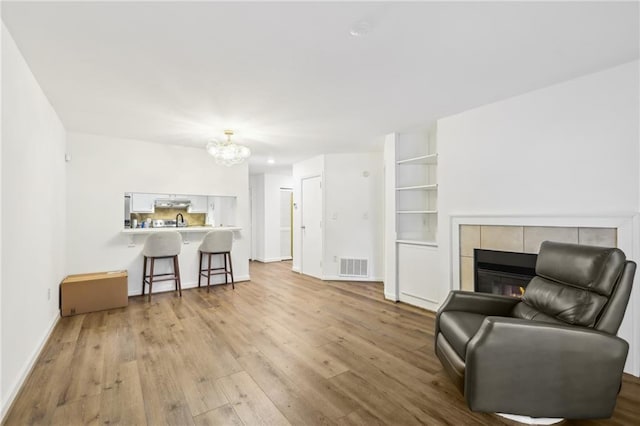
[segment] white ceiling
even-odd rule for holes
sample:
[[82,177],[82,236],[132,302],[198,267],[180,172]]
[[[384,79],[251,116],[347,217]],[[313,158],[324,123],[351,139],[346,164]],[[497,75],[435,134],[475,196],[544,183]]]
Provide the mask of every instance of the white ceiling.
[[[381,134],[428,124],[441,117],[639,58],[638,3],[585,2],[409,3],[210,3],[201,2],[23,3],[2,2],[2,18],[68,130],[167,143],[204,147],[211,137],[222,138],[225,127],[235,129],[238,141],[252,148],[251,171],[258,172],[322,153],[349,152],[378,149]],[[348,31],[361,19],[371,24],[371,31],[363,37],[352,37]],[[268,156],[276,158],[276,166],[265,165]]]

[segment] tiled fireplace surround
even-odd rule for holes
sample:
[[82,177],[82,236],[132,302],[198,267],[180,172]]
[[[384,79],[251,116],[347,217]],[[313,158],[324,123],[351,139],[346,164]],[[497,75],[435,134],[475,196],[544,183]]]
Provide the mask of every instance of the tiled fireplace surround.
[[617,228],[576,227],[526,226],[482,225],[470,225],[462,224],[459,229],[459,243],[460,285],[462,290],[474,291],[474,248],[537,254],[541,243],[546,240],[553,241],[612,247],[617,247]]
[[[599,245],[613,245],[624,251],[628,258],[636,260],[640,251],[640,214],[634,213],[591,216],[565,215],[497,215],[485,214],[475,215],[457,214],[451,215],[447,226],[450,232],[450,244],[448,248],[450,255],[450,290],[473,290],[473,249],[478,248],[530,253],[537,253],[542,240],[550,240]],[[634,291],[632,295],[632,306],[638,306],[637,317],[640,321],[640,292]]]

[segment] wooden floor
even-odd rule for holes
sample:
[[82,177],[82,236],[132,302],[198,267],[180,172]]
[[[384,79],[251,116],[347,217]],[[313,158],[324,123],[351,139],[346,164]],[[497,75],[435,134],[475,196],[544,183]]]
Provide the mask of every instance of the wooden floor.
[[[384,301],[381,284],[324,282],[290,272],[290,262],[267,264],[251,263],[252,282],[238,283],[235,290],[221,285],[210,291],[196,289],[184,291],[181,299],[174,293],[155,294],[150,304],[141,298],[132,298],[128,308],[64,318],[59,322],[6,420],[7,425],[37,424],[224,425],[291,424],[302,425],[325,424],[352,425],[396,424],[465,425],[514,424],[493,415],[472,413],[444,373],[433,352],[434,314],[408,306]],[[608,421],[568,422],[564,424],[640,424],[640,380],[626,375],[614,417]]]

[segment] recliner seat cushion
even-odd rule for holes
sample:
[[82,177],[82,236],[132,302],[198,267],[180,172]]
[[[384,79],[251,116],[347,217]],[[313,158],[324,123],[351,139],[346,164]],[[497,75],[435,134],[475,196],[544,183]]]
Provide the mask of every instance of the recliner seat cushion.
[[486,317],[485,315],[459,311],[448,311],[442,313],[440,317],[440,332],[455,351],[464,361],[465,357],[467,344],[475,335],[481,326],[483,321]]

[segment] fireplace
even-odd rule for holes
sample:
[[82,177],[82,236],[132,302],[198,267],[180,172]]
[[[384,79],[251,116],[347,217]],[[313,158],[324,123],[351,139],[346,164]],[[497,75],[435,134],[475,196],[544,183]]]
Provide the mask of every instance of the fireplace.
[[536,254],[521,253],[480,249],[474,249],[474,288],[476,292],[482,292],[510,296],[521,297],[530,280],[535,276],[535,266],[537,258]]

